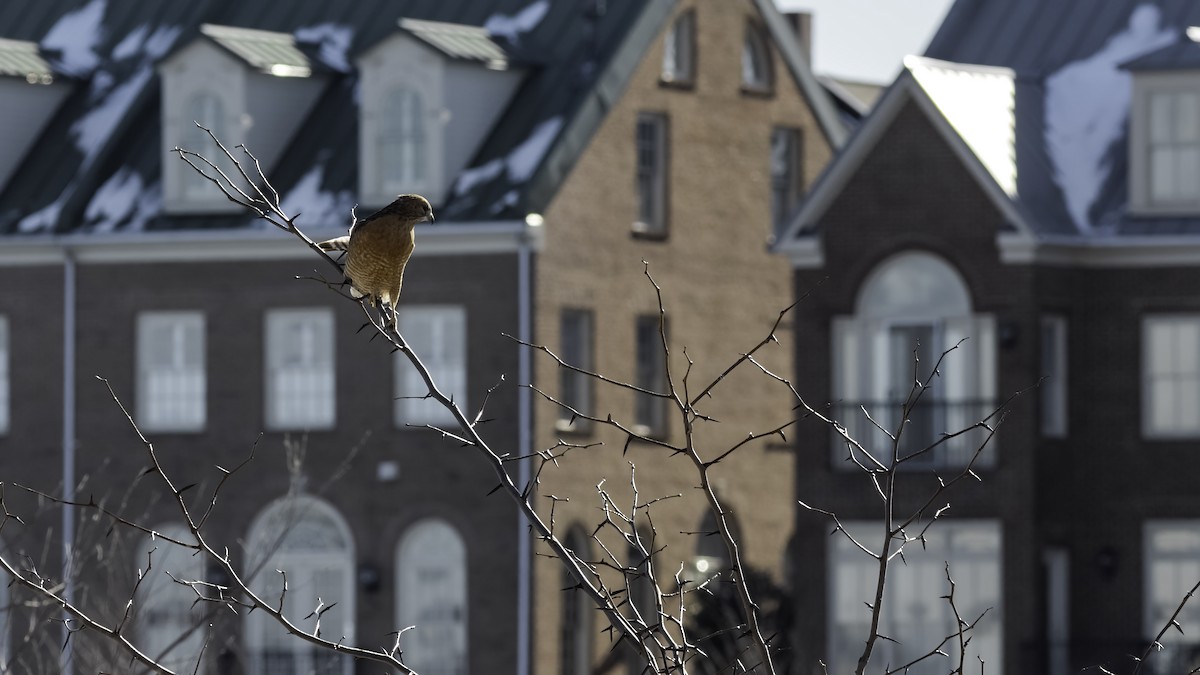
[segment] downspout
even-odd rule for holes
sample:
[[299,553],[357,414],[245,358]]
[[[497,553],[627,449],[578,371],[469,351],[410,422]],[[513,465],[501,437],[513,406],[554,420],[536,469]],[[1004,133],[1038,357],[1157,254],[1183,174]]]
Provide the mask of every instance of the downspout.
[[[517,583],[517,654],[516,675],[529,675],[531,671],[530,657],[532,625],[531,609],[532,559],[531,546],[532,532],[524,515],[518,512],[517,552],[518,558]],[[517,485],[528,491],[531,478],[532,430],[532,366],[530,348],[518,345],[518,446],[520,455],[517,472]],[[542,216],[530,213],[526,219],[527,228],[519,235],[518,256],[518,337],[524,343],[532,343],[532,257],[537,230],[542,224]]]
[[[64,504],[62,508],[62,557],[63,599],[70,604],[74,603],[75,583],[72,576],[73,543],[75,536],[75,510],[70,504],[75,500],[75,448],[76,294],[76,263],[72,249],[63,246],[63,340],[62,479]],[[71,673],[71,651],[68,646],[70,615],[64,612],[63,637],[64,648],[60,654],[60,673]]]

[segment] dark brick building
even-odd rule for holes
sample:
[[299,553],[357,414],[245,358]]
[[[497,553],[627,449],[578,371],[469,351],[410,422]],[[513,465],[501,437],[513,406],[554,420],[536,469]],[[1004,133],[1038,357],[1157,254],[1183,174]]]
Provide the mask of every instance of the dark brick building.
[[[884,456],[890,443],[861,413],[894,430],[914,379],[934,383],[907,420],[902,454],[980,419],[1013,396],[1006,418],[974,467],[982,480],[958,485],[936,505],[951,504],[925,545],[910,542],[908,561],[894,566],[883,629],[900,642],[882,644],[875,658],[894,666],[929,650],[951,631],[943,565],[949,561],[966,618],[990,608],[970,647],[990,672],[1067,674],[1096,663],[1128,670],[1200,576],[1200,474],[1188,459],[1200,435],[1200,295],[1200,153],[1200,46],[1187,26],[1200,21],[1195,4],[1182,2],[999,2],[959,0],[922,58],[912,57],[862,126],[823,174],[780,245],[794,260],[796,293],[812,293],[797,309],[797,379],[811,400],[832,400],[830,411],[872,452]],[[802,650],[844,673],[861,651],[874,581],[869,558],[831,531],[826,519],[801,510],[793,550]],[[829,431],[811,423],[798,448],[797,494],[808,503],[834,512],[873,547],[882,543],[880,499]],[[899,513],[909,513],[935,486],[933,475],[952,476],[965,465],[979,436],[945,442],[902,474]],[[1200,607],[1189,603],[1180,616],[1184,634],[1171,633],[1148,665],[1156,672],[1184,672],[1195,666]],[[954,346],[935,377],[929,372],[940,354]]]

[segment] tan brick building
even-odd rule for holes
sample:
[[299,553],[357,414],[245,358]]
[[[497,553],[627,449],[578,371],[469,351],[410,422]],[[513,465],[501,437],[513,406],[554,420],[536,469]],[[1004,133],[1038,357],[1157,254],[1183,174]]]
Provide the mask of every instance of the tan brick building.
[[[654,289],[643,274],[643,259],[662,290],[666,309],[671,372],[678,387],[689,357],[694,362],[689,379],[693,394],[764,337],[790,295],[788,262],[767,253],[772,231],[772,139],[791,134],[792,149],[774,148],[801,190],[829,160],[834,142],[817,118],[802,83],[809,73],[797,71],[794,36],[781,33],[786,24],[769,3],[695,0],[677,3],[634,69],[627,85],[545,213],[545,241],[537,266],[535,339],[568,360],[595,346],[584,365],[620,382],[645,383],[639,371],[639,317],[657,345],[657,304]],[[551,448],[559,441],[600,446],[573,449],[542,475],[541,494],[571,501],[555,506],[555,525],[560,538],[574,527],[589,534],[602,517],[596,486],[601,479],[621,505],[631,504],[630,463],[636,465],[641,502],[670,494],[684,495],[654,507],[654,522],[665,548],[655,562],[668,575],[694,560],[701,537],[680,533],[701,531],[705,511],[695,468],[687,457],[644,442],[633,442],[625,453],[626,434],[601,424],[569,426],[570,414],[544,398],[535,407],[535,448]],[[794,515],[792,453],[779,437],[745,445],[716,475],[719,495],[728,504],[743,533],[744,560],[780,580]],[[724,382],[699,409],[722,422],[696,424],[696,443],[708,460],[751,433],[777,427],[793,415],[786,389],[747,363]],[[564,621],[565,582],[559,561],[538,555],[534,564],[534,661],[537,675],[577,672],[580,661],[602,662],[612,646],[605,619],[597,614],[585,658],[572,651]],[[611,416],[629,428],[640,424],[671,445],[685,442],[679,411],[667,411],[659,428],[640,419],[634,393],[598,382],[582,398],[596,417]],[[639,152],[662,156],[664,206],[659,214],[643,204],[655,189],[639,187]],[[536,358],[534,382],[560,400],[575,401],[552,358]],[[792,372],[790,322],[763,353],[762,364],[780,375]],[[595,332],[579,348],[570,325],[582,313]],[[677,34],[694,28],[691,57],[674,55],[689,44]],[[676,60],[693,68],[678,79],[671,71]],[[651,128],[663,134],[662,139],[645,139]],[[766,63],[747,63],[758,58],[765,46]],[[551,499],[538,502],[548,514]]]

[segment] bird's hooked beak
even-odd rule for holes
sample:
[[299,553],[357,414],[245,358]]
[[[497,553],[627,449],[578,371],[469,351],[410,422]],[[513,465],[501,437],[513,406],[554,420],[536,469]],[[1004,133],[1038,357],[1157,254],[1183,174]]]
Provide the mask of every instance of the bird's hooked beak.
[[425,222],[429,222],[431,223],[435,221],[434,215],[430,211],[424,218]]

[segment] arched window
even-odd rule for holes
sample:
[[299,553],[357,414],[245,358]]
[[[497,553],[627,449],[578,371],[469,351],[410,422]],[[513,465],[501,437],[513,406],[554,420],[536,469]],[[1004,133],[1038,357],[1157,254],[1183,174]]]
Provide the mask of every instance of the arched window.
[[442,520],[431,518],[420,521],[409,528],[400,542],[396,560],[396,598],[399,627],[416,626],[402,637],[406,664],[424,675],[465,675],[468,671],[467,610],[468,606],[466,549],[462,538],[454,527]]
[[419,91],[411,87],[400,87],[391,90],[385,97],[381,124],[382,136],[380,140],[380,173],[383,191],[390,193],[411,192],[426,183],[427,150],[426,127],[423,101]]
[[[254,592],[267,604],[277,604],[282,594],[285,599],[284,615],[308,632],[316,629],[317,616],[310,616],[322,603],[326,609],[319,617],[321,637],[350,644],[354,644],[355,591],[353,583],[354,555],[352,538],[345,521],[331,505],[314,497],[302,495],[275,500],[256,518],[248,536],[246,575]],[[354,663],[343,655],[319,648],[287,634],[279,624],[264,612],[249,612],[245,625],[245,642],[250,658],[248,672],[254,675],[274,675],[278,673],[320,673],[324,675],[350,675]],[[283,594],[284,576],[277,569],[286,573],[287,593]]]
[[661,77],[664,82],[679,84],[691,84],[695,77],[695,10],[687,10],[675,20],[665,38],[662,65]]
[[[559,674],[564,675],[586,675],[590,673],[593,611],[590,599],[583,590],[578,588],[578,583],[564,567],[563,571],[561,604],[560,621],[560,663]],[[589,538],[581,527],[573,527],[568,533],[564,542],[565,546],[576,553],[581,559],[587,560],[591,558]]]
[[[203,652],[205,639],[204,607],[196,603],[197,596],[191,587],[178,582],[205,580],[204,558],[192,550],[170,542],[161,537],[146,537],[141,543],[135,563],[137,571],[146,574],[135,596],[137,646],[146,654],[161,664],[177,672],[194,672]],[[153,528],[164,536],[177,541],[188,541],[191,536],[187,528],[180,523],[169,523]]]
[[[943,259],[925,251],[904,251],[883,261],[870,273],[859,292],[855,315],[833,319],[834,400],[838,402],[837,416],[849,433],[882,462],[891,458],[891,441],[875,427],[875,422],[892,432],[901,429],[900,456],[909,467],[960,466],[971,460],[983,436],[972,432],[937,444],[944,434],[959,431],[988,416],[995,402],[995,328],[993,316],[973,313],[968,288],[957,271]],[[837,437],[834,444],[835,465],[846,465],[846,445]],[[975,464],[983,467],[993,462],[993,441]],[[921,385],[929,387],[917,397]],[[874,423],[860,409],[866,408]]]
[[[213,151],[215,148],[207,132],[196,125],[198,124],[212,131],[218,138],[227,139],[226,135],[224,106],[220,98],[211,92],[201,92],[189,99],[186,106],[182,121],[183,126],[181,147],[219,160]],[[183,193],[186,198],[210,198],[214,192],[214,186],[198,172],[190,169],[183,172]],[[225,168],[219,161],[218,166]]]
[[760,92],[768,92],[772,87],[772,80],[770,52],[766,38],[761,29],[752,24],[747,24],[745,29],[741,59],[742,71],[742,84],[745,89]]

